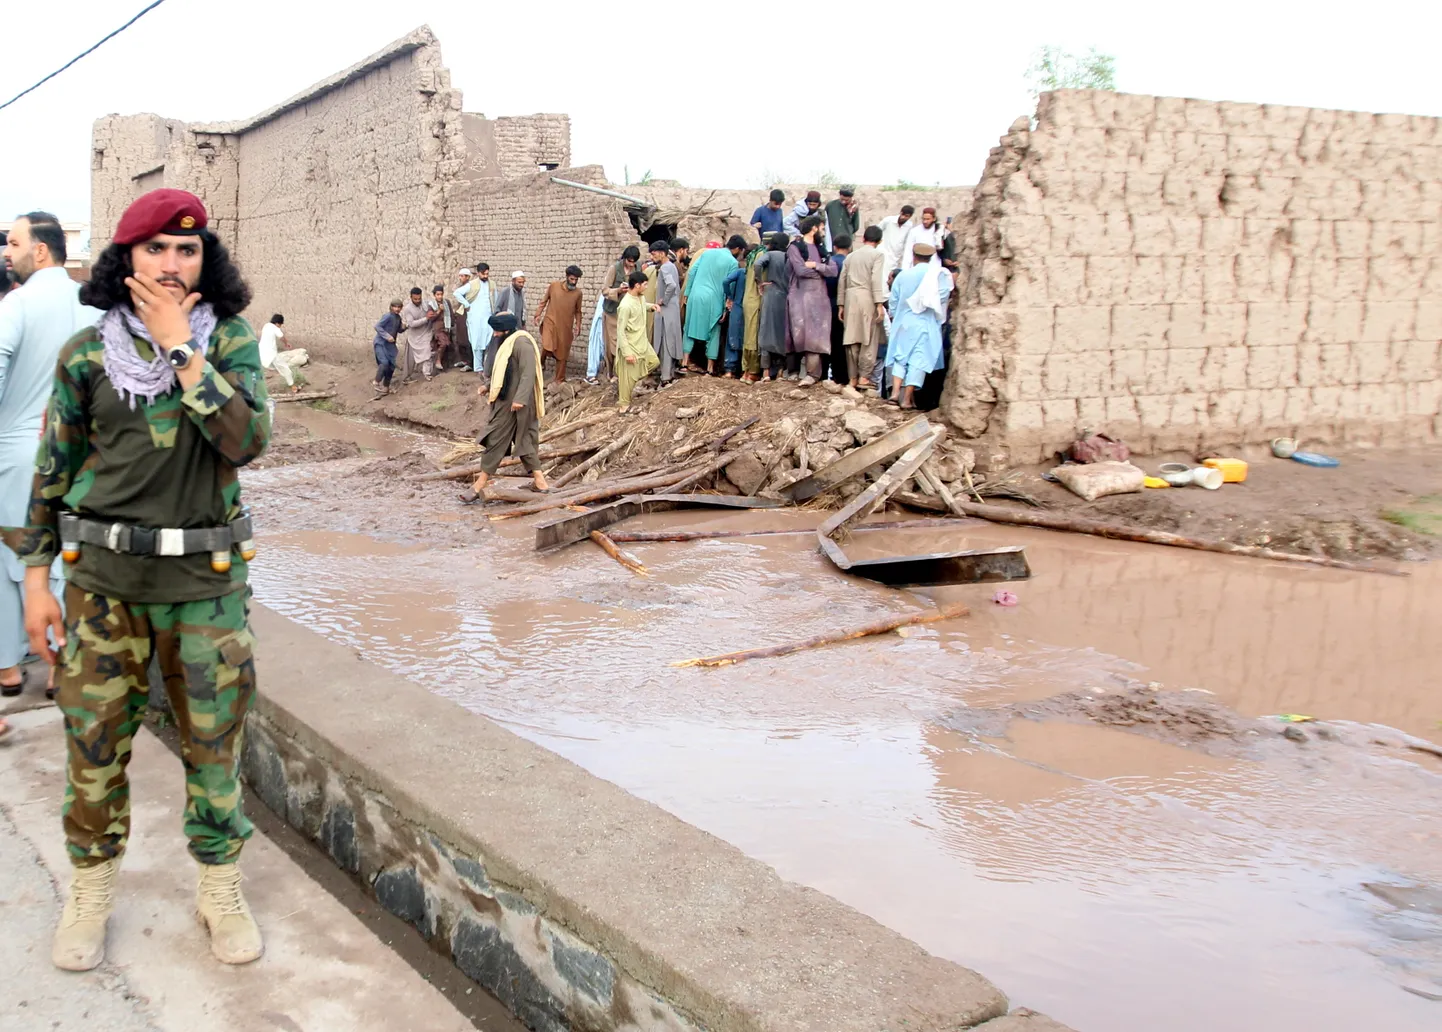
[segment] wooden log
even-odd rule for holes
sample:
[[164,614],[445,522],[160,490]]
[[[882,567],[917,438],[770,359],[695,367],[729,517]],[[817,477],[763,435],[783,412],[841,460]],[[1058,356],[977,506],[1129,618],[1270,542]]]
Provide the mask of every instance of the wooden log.
[[[482,463],[472,463],[465,466],[424,474],[409,476],[407,480],[413,482],[462,479],[473,476],[482,471],[483,467]],[[550,448],[541,447],[538,451],[538,456],[542,462],[566,458],[593,451],[601,445],[594,443]],[[513,456],[507,456],[499,463],[500,469],[520,464],[520,458]]]
[[958,502],[958,508],[967,515],[997,523],[1087,534],[1112,539],[1156,544],[1226,554],[1300,563],[1354,571],[1409,576],[1407,571],[1323,557],[1276,551],[1265,547],[1240,545],[1188,538],[1168,532],[1142,529],[1053,513],[1011,509],[994,505]]
[[[741,538],[760,536],[814,536],[815,529],[765,529],[759,530],[648,531],[614,532],[609,536],[617,543],[679,542],[718,539]],[[937,519],[890,521],[852,526],[852,533],[882,530],[907,529],[919,530],[944,526],[953,527],[975,523],[969,518],[941,518]]]
[[731,452],[723,454],[707,463],[688,477],[670,486],[668,490],[672,493],[682,493],[688,488],[756,448],[754,444],[748,444]]
[[539,443],[543,444],[549,441],[568,435],[585,428],[609,421],[616,414],[612,409],[590,415],[561,426],[542,432],[539,437]]
[[930,455],[936,442],[944,432],[944,428],[935,428],[913,444],[896,459],[879,478],[844,507],[820,525],[817,533],[833,539],[850,524],[865,518],[882,506],[890,496],[902,488]]
[[949,511],[943,501],[938,497],[915,492],[899,491],[892,496],[892,500],[909,508],[923,512],[936,513],[945,513]]
[[754,416],[711,441],[698,441],[683,445],[672,452],[671,458],[679,460],[697,451],[708,449],[716,453],[735,435],[747,429],[759,421],[760,416]]
[[336,392],[331,392],[281,393],[270,395],[271,400],[278,404],[290,402],[302,402],[332,398],[336,396]]
[[877,622],[846,632],[827,634],[788,644],[749,650],[716,656],[671,662],[671,667],[723,667],[752,659],[782,656],[812,648],[887,633],[904,626],[930,623],[962,617],[970,614],[966,605],[954,604],[940,610],[931,610]]
[[583,474],[588,470],[598,465],[617,452],[629,445],[637,433],[637,428],[633,427],[614,440],[588,459],[578,464],[557,479],[552,485],[552,489],[559,489]]
[[604,552],[623,566],[642,576],[650,576],[650,571],[636,558],[618,547],[614,541],[602,531],[597,530],[591,532],[589,536]]
[[603,487],[587,486],[591,489],[489,515],[489,519],[495,521],[544,512],[552,509],[587,504],[612,498],[627,494],[638,493],[672,486],[689,475],[689,469],[640,479],[618,481]]

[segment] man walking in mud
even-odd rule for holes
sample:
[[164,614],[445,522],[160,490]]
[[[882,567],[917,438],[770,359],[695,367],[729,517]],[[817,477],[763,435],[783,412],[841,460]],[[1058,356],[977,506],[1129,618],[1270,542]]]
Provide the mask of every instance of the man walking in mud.
[[[105,312],[98,324],[73,336],[60,351],[24,527],[4,530],[25,567],[25,623],[31,648],[57,667],[58,707],[64,712],[68,757],[63,824],[75,876],[52,944],[53,963],[80,972],[100,965],[131,821],[126,765],[148,701],[148,662],[155,656],[180,736],[187,783],[184,829],[198,870],[197,908],[217,959],[230,965],[251,962],[262,954],[262,937],[242,894],[238,858],[253,828],[242,811],[238,767],[241,732],[256,689],[248,615],[247,561],[253,554],[251,523],[240,503],[238,470],[263,452],[269,435],[265,385],[256,336],[240,315],[252,297],[223,244],[207,228],[207,212],[198,197],[170,188],[145,194],[126,209],[79,300]],[[58,552],[68,565],[64,615],[49,585],[49,566]]]
[[490,410],[487,424],[480,441],[483,448],[482,471],[474,480],[472,490],[479,497],[512,447],[527,473],[531,474],[537,491],[546,491],[550,489],[540,467],[539,448],[539,424],[544,415],[541,348],[532,335],[518,328],[518,319],[513,313],[494,314],[488,322],[494,332],[490,349],[495,355],[489,386],[482,384],[477,393],[489,398]]

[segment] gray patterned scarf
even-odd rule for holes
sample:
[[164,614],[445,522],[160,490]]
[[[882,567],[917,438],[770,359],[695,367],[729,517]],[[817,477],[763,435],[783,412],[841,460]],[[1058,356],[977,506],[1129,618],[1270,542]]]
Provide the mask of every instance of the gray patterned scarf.
[[[155,346],[156,356],[148,361],[142,358],[135,347],[133,338],[141,338],[154,345],[150,332],[128,304],[120,304],[107,311],[97,327],[104,345],[103,362],[108,379],[122,399],[128,398],[130,409],[134,409],[136,396],[144,397],[147,404],[153,404],[155,398],[170,392],[178,383],[175,371],[159,348]],[[189,316],[193,346],[203,358],[212,334],[218,322],[211,304],[202,302],[196,304]]]

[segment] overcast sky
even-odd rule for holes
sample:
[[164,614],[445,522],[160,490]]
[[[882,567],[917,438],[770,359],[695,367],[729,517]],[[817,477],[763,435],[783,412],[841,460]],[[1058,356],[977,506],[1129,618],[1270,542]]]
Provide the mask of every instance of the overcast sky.
[[[349,2],[168,0],[130,29],[0,115],[0,219],[30,208],[48,208],[67,220],[88,221],[90,124],[99,114],[151,112],[191,121],[247,117],[370,54],[423,22],[433,27],[468,111],[494,115],[560,111],[571,114],[575,164],[601,163],[616,184],[646,172],[700,187],[758,187],[769,172],[801,182],[827,171],[857,183],[973,184],[996,137],[1031,106],[1024,74],[1036,47],[1052,43],[1077,52],[1094,45],[1116,57],[1118,88],[1129,92],[1442,115],[1442,1],[1352,3],[1214,0],[1204,5],[1097,0],[1091,3],[970,3],[963,0],[827,2],[605,4],[552,0],[532,4]],[[148,0],[6,0],[1,21],[0,103],[59,66],[143,7]]]

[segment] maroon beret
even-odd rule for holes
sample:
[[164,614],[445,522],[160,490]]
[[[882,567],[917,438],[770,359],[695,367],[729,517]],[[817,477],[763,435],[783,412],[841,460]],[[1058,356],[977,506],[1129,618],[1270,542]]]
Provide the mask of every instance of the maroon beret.
[[131,204],[122,216],[112,238],[114,244],[129,245],[143,242],[158,234],[189,235],[197,234],[207,226],[207,215],[204,205],[199,198],[189,192],[175,189],[157,189],[143,195]]
[[815,190],[811,190],[806,195],[805,199],[808,203],[813,201],[818,202],[821,200],[821,195],[819,191]]

